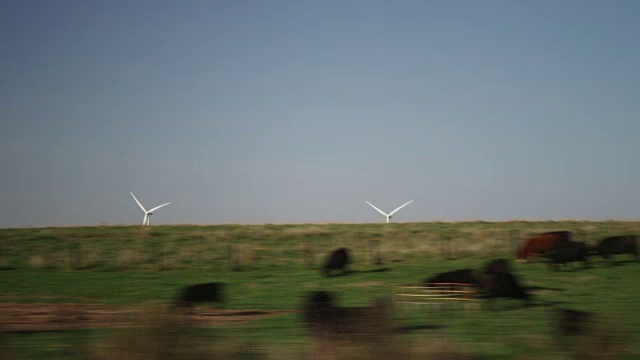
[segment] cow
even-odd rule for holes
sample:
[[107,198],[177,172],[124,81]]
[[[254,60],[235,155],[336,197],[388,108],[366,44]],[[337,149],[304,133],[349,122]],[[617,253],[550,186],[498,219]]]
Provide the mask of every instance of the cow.
[[490,275],[492,275],[502,273],[510,273],[511,271],[508,261],[504,259],[495,259],[491,261],[485,266],[485,270],[484,273]]
[[608,237],[599,241],[597,245],[593,249],[595,253],[599,255],[606,260],[609,260],[610,256],[616,254],[630,254],[635,256],[637,260],[640,260],[640,256],[638,252],[638,235],[621,235],[619,236]]
[[613,323],[606,317],[599,313],[562,308],[556,308],[553,313],[552,324],[552,335],[555,345],[564,352],[568,352],[572,358],[623,358],[615,345],[620,343],[623,339],[619,337],[622,335]]
[[478,274],[474,270],[470,269],[461,269],[445,272],[439,273],[423,281],[423,284],[428,287],[432,287],[439,286],[436,284],[467,284],[475,286],[479,285],[478,284]]
[[328,291],[316,291],[308,294],[308,295],[302,306],[302,319],[305,324],[317,324],[329,321],[334,318],[334,298]]
[[565,336],[586,335],[590,333],[592,329],[591,328],[592,323],[595,319],[595,314],[588,312],[568,309],[558,308],[555,315],[556,329],[559,336]]
[[507,298],[523,300],[528,306],[531,302],[531,295],[525,291],[525,290],[519,283],[516,277],[510,273],[497,273],[499,274],[485,275],[480,278],[480,285],[484,293],[484,298],[491,300],[498,298]]
[[537,256],[568,244],[572,239],[572,233],[569,231],[556,231],[552,232],[547,232],[532,237],[526,240],[523,245],[520,246],[517,252],[517,260],[525,260],[533,256]]
[[549,251],[545,254],[549,259],[549,266],[557,270],[558,270],[560,266],[575,262],[582,262],[585,268],[589,267],[589,248],[585,243],[572,241],[561,247]]
[[391,301],[387,299],[378,299],[371,306],[359,307],[340,307],[335,304],[335,295],[325,291],[314,291],[307,294],[301,306],[301,317],[303,322],[310,331],[311,335],[333,337],[356,336],[362,338],[376,339],[393,331],[391,321],[393,317]]
[[225,284],[218,282],[213,282],[209,283],[204,283],[192,285],[182,288],[174,302],[175,307],[191,309],[193,305],[199,303],[214,302],[224,306],[223,289]]
[[347,268],[350,262],[350,257],[349,252],[347,248],[341,248],[334,251],[330,254],[326,260],[322,269],[322,273],[327,277],[331,276],[337,271],[341,271],[343,275],[349,272]]

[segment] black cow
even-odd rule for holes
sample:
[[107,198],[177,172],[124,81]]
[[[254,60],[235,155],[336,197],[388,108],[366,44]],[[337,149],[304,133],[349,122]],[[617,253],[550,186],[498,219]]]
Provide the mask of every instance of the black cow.
[[304,323],[311,324],[316,324],[332,320],[335,317],[334,312],[334,298],[329,292],[323,291],[316,291],[308,294],[308,295],[302,306],[302,318]]
[[592,323],[595,319],[595,314],[589,312],[567,309],[558,308],[556,312],[556,330],[560,336],[588,335],[592,330]]
[[640,260],[640,256],[638,252],[638,235],[622,235],[620,236],[615,236],[602,239],[594,248],[594,252],[598,254],[605,259],[609,260],[610,256],[616,254],[631,254],[635,256],[637,260]]
[[589,248],[585,243],[572,241],[564,246],[553,250],[546,253],[546,255],[549,259],[549,265],[557,270],[558,270],[559,266],[566,265],[573,262],[582,262],[584,267],[589,267]]
[[453,283],[460,284],[468,284],[476,286],[478,285],[478,275],[474,270],[470,269],[460,269],[441,273],[437,274],[430,278],[424,280],[423,283],[428,287],[432,287],[438,284],[448,283],[449,284]]
[[556,308],[553,314],[552,333],[555,345],[564,352],[568,351],[572,358],[581,359],[586,359],[595,357],[606,358],[623,358],[622,354],[619,352],[614,344],[620,344],[623,339],[619,337],[622,335],[608,319],[599,313],[561,308]]
[[209,283],[205,283],[192,285],[183,288],[179,293],[174,303],[175,307],[191,308],[194,304],[206,302],[214,302],[223,305],[224,301],[222,294],[225,284],[218,282],[213,282]]
[[332,252],[326,260],[322,269],[322,273],[327,277],[332,275],[336,271],[341,271],[343,275],[349,272],[347,268],[350,262],[350,257],[349,252],[347,248],[341,248]]
[[504,259],[495,259],[491,261],[485,266],[485,272],[483,273],[491,275],[503,273],[510,273],[510,267],[508,261]]
[[482,276],[481,286],[487,299],[506,298],[519,299],[525,301],[526,304],[530,304],[531,298],[530,294],[526,292],[522,286],[519,283],[516,277],[510,273],[500,273],[496,274]]
[[335,297],[331,293],[324,291],[316,291],[307,294],[301,306],[301,319],[311,332],[312,335],[323,336],[355,336],[375,339],[392,330],[392,305],[390,299],[380,299],[370,306],[360,307],[341,307],[335,305]]

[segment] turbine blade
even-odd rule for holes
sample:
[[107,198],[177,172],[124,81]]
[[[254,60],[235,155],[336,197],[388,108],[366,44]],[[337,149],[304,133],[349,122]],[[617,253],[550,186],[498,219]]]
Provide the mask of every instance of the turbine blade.
[[365,201],[365,202],[381,214],[385,216],[388,216],[388,214],[387,214],[367,201]]
[[145,215],[144,215],[142,224],[143,226],[147,224],[148,219],[148,215],[145,211]]
[[413,200],[411,200],[409,201],[395,209],[390,213],[389,214],[390,217],[392,215],[404,207],[413,202]]
[[172,204],[169,202],[163,204],[153,208],[148,211],[149,212],[151,213],[167,205]]
[[131,195],[135,201],[141,209],[142,211],[146,213],[147,212],[145,208],[143,206],[134,195],[131,191],[130,193]]

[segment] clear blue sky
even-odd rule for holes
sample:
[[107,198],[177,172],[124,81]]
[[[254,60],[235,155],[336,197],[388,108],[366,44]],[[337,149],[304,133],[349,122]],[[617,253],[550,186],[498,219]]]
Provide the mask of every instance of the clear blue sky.
[[640,219],[640,44],[640,1],[474,1],[375,1],[371,0],[273,1],[86,1],[3,0],[0,11],[0,227],[138,224],[143,216],[129,195],[130,190],[149,208],[167,201],[173,202],[151,217],[152,224],[381,222],[385,219],[365,204],[365,199],[388,211],[410,199],[416,200],[397,214],[395,221]]

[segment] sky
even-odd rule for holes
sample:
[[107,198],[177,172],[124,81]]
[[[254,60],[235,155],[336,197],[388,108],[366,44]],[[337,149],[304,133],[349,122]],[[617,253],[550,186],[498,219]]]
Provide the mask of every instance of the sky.
[[365,204],[366,200],[387,211],[414,199],[392,219],[401,222],[485,220],[637,220],[640,216],[640,170],[636,156],[640,153],[640,1],[543,0],[466,1],[286,0],[175,1],[163,0],[3,0],[0,9],[0,227],[87,226],[102,224],[140,224],[143,215],[128,192],[133,192],[147,208],[171,201],[151,217],[151,224],[376,223],[386,219]]

